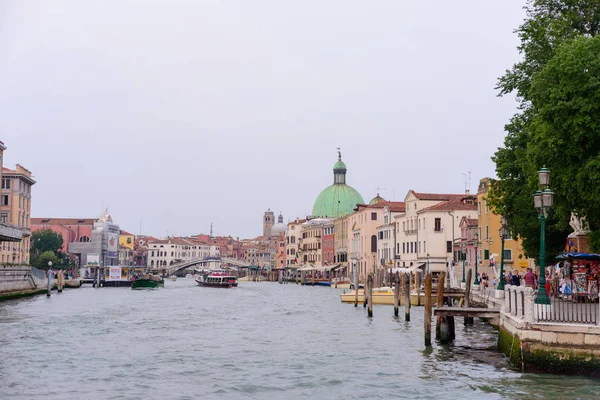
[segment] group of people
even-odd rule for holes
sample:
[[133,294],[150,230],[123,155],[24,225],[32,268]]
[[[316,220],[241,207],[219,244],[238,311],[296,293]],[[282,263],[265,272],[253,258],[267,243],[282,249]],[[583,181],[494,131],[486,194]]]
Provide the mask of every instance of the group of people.
[[[533,288],[534,290],[538,290],[538,278],[531,268],[527,268],[526,272],[520,274],[516,271],[505,272],[503,277],[505,285],[521,286],[522,285]],[[479,278],[483,287],[489,287],[489,277],[486,273],[481,273]],[[492,287],[496,288],[499,282],[495,277],[492,281]],[[548,292],[550,291],[549,282],[550,279],[547,279],[546,288]]]

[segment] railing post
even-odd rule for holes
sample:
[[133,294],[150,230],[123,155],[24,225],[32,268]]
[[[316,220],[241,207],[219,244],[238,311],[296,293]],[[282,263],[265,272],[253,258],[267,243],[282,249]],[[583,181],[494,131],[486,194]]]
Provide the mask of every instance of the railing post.
[[524,314],[523,313],[524,309],[524,305],[521,300],[522,299],[521,292],[522,294],[524,290],[524,286],[520,286],[515,289],[516,298],[516,316],[519,317]]
[[526,323],[534,323],[534,291],[532,287],[527,287],[524,291],[525,296],[524,303],[524,319]]
[[504,291],[505,293],[504,298],[505,302],[504,311],[506,313],[511,313],[511,301],[510,290],[512,286],[513,285],[507,284],[505,287]]

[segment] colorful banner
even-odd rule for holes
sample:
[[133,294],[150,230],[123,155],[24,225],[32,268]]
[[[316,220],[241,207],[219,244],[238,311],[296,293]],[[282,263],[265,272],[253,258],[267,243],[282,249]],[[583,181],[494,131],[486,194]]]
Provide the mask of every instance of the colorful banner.
[[107,251],[108,257],[117,257],[118,252],[119,234],[115,233],[109,233],[107,234],[108,240],[108,249]]
[[109,270],[109,280],[121,280],[121,267],[110,267]]

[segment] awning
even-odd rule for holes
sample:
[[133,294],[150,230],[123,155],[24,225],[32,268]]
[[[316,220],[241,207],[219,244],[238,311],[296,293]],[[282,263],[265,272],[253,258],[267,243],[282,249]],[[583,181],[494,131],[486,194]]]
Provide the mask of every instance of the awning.
[[407,273],[418,272],[420,273],[423,272],[425,267],[426,263],[421,263],[423,264],[414,265],[410,267],[394,268],[392,268],[392,273],[396,273],[397,272],[401,274]]
[[315,271],[317,270],[317,269],[313,267],[308,266],[310,267],[306,267],[298,268],[299,273],[300,272]]

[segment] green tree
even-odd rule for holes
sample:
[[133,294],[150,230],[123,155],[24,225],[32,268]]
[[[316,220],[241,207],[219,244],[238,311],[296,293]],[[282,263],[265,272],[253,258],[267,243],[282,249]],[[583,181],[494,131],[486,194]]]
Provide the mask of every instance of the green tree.
[[[555,193],[555,205],[547,220],[547,236],[546,257],[552,257],[564,248],[566,236],[569,232],[568,223],[571,209],[585,215],[579,201],[571,203],[575,190],[564,183],[572,181],[575,168],[566,170],[559,160],[566,153],[574,152],[580,141],[562,142],[568,146],[569,150],[561,149],[551,158],[548,151],[540,152],[541,143],[557,145],[557,138],[553,138],[548,127],[542,129],[544,118],[551,117],[550,109],[558,97],[551,98],[551,73],[545,70],[563,44],[568,43],[579,37],[595,37],[600,29],[600,0],[528,0],[526,7],[527,18],[516,31],[521,41],[518,49],[524,57],[499,79],[497,88],[500,95],[515,93],[520,110],[505,127],[507,134],[503,148],[499,148],[492,158],[496,165],[498,180],[494,182],[488,200],[496,212],[506,215],[513,232],[523,238],[523,245],[526,255],[536,258],[539,254],[539,224],[537,214],[533,206],[532,195],[538,187],[536,171],[544,165],[552,172],[551,186]],[[577,119],[577,109],[574,104],[570,111],[573,118]],[[555,68],[568,67],[563,63],[559,66],[554,66],[554,77],[558,76]],[[543,85],[548,85],[548,90],[542,90]],[[555,129],[566,129],[565,125]],[[551,146],[555,151],[558,146]],[[586,122],[580,118],[579,123]],[[563,118],[567,110],[563,110]]]
[[50,251],[45,251],[37,258],[35,267],[42,269],[48,269],[48,262],[52,262],[52,268],[57,269],[55,268],[59,267],[58,262],[58,258],[54,252]]
[[62,235],[55,232],[50,229],[43,229],[37,231],[32,234],[31,239],[30,256],[31,264],[35,266],[39,266],[38,259],[43,253],[50,251],[56,256],[61,254],[61,250],[64,242]]

